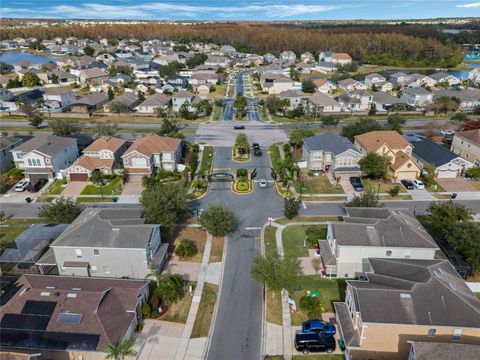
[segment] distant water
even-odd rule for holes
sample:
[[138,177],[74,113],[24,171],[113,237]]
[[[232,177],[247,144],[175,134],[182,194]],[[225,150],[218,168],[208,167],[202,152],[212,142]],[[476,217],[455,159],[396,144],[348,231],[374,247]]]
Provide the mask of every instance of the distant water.
[[0,54],[0,61],[13,65],[21,63],[26,61],[38,64],[45,64],[51,61],[54,62],[58,59],[55,57],[44,55],[39,55],[31,53],[27,51],[13,51],[11,52],[5,52]]

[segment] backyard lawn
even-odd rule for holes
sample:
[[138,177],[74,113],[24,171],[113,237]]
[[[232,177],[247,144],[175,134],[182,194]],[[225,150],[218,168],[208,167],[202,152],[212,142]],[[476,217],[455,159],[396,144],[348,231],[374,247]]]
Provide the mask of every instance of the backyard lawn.
[[[388,193],[389,189],[394,187],[398,185],[400,189],[400,193],[405,193],[407,192],[404,186],[403,185],[398,183],[380,182],[380,188],[379,192],[382,193]],[[365,178],[362,178],[362,182],[364,186],[365,190],[369,190],[375,193],[376,194],[378,190],[378,186],[379,182],[377,181]]]
[[[196,282],[188,282],[185,286],[185,294],[181,300],[174,304],[170,306],[168,312],[161,320],[169,321],[173,322],[182,323],[186,323],[188,316],[193,297],[193,294],[195,290]],[[192,286],[192,292],[188,292],[189,286]]]
[[67,182],[66,183],[66,179],[64,180],[59,179],[52,182],[52,183],[47,189],[45,193],[49,195],[59,195],[63,192],[64,188],[64,186]]
[[[305,193],[310,194],[344,194],[344,191],[341,185],[333,185],[326,176],[321,175],[319,176],[312,176],[304,175],[302,177],[303,185],[305,189]],[[297,192],[301,192],[302,183],[297,181],[295,185]]]
[[326,225],[312,225],[308,226],[302,225],[293,225],[295,226],[290,226],[284,229],[282,233],[282,239],[285,257],[304,257],[308,256],[308,247],[304,247],[305,231],[308,227],[312,227],[321,229],[323,237],[321,238],[326,239],[327,227]]
[[346,284],[344,279],[328,279],[322,278],[316,275],[302,275],[299,280],[299,291],[290,293],[290,296],[294,298],[297,306],[297,312],[291,315],[291,322],[293,326],[298,326],[308,319],[308,315],[301,310],[299,304],[302,297],[306,295],[307,290],[314,290],[319,292],[325,312],[333,312],[333,302],[344,301],[345,295]]
[[205,283],[204,286],[197,314],[192,331],[191,338],[207,337],[209,332],[218,291],[218,286],[213,284]]
[[103,195],[115,195],[119,195],[121,194],[122,186],[121,179],[117,177],[117,178],[113,179],[110,183],[105,186],[102,187],[94,185],[95,184],[88,185],[84,188],[80,195]]
[[179,244],[182,239],[187,239],[193,241],[196,245],[198,251],[195,256],[191,257],[182,258],[182,261],[194,262],[201,263],[205,246],[206,238],[206,232],[199,228],[180,228],[180,229],[173,242],[173,244],[175,247]]

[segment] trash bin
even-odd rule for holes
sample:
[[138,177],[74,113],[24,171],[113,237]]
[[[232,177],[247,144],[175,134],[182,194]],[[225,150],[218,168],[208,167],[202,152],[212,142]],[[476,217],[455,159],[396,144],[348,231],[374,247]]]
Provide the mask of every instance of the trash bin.
[[339,346],[341,350],[341,351],[345,351],[345,343],[343,339],[339,339],[338,342]]
[[118,200],[118,197],[113,197],[112,200],[115,204]]
[[453,193],[450,195],[451,199],[456,199],[457,195],[457,193]]
[[31,203],[32,202],[32,198],[28,197],[25,199],[27,203]]

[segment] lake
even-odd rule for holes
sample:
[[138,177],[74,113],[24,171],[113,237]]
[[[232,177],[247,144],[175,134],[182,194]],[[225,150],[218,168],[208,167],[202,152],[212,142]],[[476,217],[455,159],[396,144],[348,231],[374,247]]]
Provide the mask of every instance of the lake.
[[21,63],[26,61],[38,64],[43,64],[47,63],[51,61],[55,62],[57,59],[56,57],[44,55],[39,55],[26,51],[13,51],[11,52],[5,52],[0,54],[0,61],[13,65]]

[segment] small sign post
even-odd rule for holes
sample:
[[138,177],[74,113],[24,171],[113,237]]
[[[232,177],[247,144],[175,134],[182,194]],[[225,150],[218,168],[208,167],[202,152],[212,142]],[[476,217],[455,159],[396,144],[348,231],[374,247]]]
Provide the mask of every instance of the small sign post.
[[268,220],[270,228],[272,225],[272,221],[273,219],[270,215],[267,220]]

